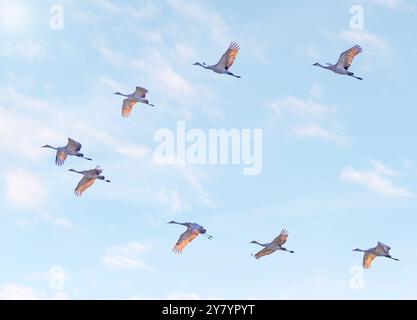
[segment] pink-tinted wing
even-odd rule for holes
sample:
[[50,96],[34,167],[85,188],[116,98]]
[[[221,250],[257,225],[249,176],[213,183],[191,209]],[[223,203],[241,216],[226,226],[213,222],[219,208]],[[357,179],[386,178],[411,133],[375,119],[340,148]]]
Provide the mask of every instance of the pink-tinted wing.
[[122,115],[125,118],[129,116],[133,106],[138,102],[135,102],[137,101],[127,98],[123,100]]
[[80,196],[81,196],[82,193],[94,183],[95,179],[89,178],[85,176],[79,181],[79,182],[75,190],[74,191],[75,195]]
[[226,69],[227,70],[232,66],[240,48],[239,47],[237,43],[233,42],[232,42],[226,52],[223,54],[218,63],[218,65],[220,65]]
[[133,94],[138,97],[145,98],[146,94],[148,91],[147,89],[140,87],[136,87],[135,93]]
[[186,245],[189,243],[198,236],[199,232],[195,230],[187,229],[180,237],[177,242],[174,246],[172,250],[176,253],[178,254],[182,252]]
[[341,54],[337,63],[337,67],[346,69],[347,70],[348,70],[352,63],[354,57],[358,54],[362,52],[362,48],[358,45],[356,45],[351,48],[345,51]]
[[63,165],[65,160],[66,160],[67,156],[67,155],[63,150],[59,150],[58,152],[57,150],[56,157],[55,161],[56,165],[61,166]]
[[70,138],[68,138],[68,142],[66,148],[67,148],[76,152],[80,151],[80,150],[82,146],[80,143]]
[[368,269],[370,268],[372,262],[375,258],[376,256],[372,253],[368,252],[366,252],[364,253],[363,262],[363,268]]
[[257,259],[258,259],[263,256],[268,255],[274,252],[276,250],[273,250],[269,248],[264,248],[258,252],[253,256]]
[[272,242],[277,245],[281,246],[287,241],[288,235],[288,231],[285,229],[284,228],[281,232]]

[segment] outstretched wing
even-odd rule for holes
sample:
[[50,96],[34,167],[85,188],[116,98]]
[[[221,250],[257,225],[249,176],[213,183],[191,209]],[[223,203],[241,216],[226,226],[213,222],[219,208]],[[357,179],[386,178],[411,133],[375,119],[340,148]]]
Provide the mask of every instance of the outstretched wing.
[[377,249],[380,249],[387,254],[388,254],[391,248],[387,245],[386,245],[383,243],[378,241],[377,244]]
[[227,50],[222,56],[217,64],[217,65],[221,65],[223,67],[227,70],[232,66],[237,55],[239,49],[240,49],[237,43],[233,42],[232,42]]
[[133,106],[137,103],[136,101],[128,98],[127,98],[123,100],[122,112],[122,116],[125,118],[129,116]]
[[358,54],[362,52],[362,48],[358,45],[356,45],[351,48],[345,51],[341,54],[337,63],[337,67],[339,68],[343,68],[347,70],[348,70],[352,63],[354,57]]
[[147,89],[140,87],[136,87],[135,93],[133,94],[138,97],[145,98],[146,94],[148,91]]
[[81,196],[82,193],[94,183],[95,179],[89,178],[85,176],[79,181],[79,182],[75,190],[74,191],[75,195],[80,196]]
[[178,254],[182,252],[186,245],[189,243],[198,236],[199,232],[197,230],[187,229],[179,238],[177,242],[174,246],[172,250],[176,253]]
[[67,155],[65,151],[63,150],[58,150],[56,153],[56,157],[55,161],[56,165],[61,166],[63,165],[67,157]]
[[272,242],[277,245],[281,246],[287,241],[288,235],[288,231],[285,229],[284,228],[281,232]]
[[255,258],[258,259],[263,256],[268,255],[274,252],[275,250],[265,247],[254,255]]
[[80,150],[82,146],[80,143],[70,138],[68,138],[68,142],[66,148],[75,152],[81,151]]
[[375,258],[377,256],[372,253],[368,252],[366,252],[365,254],[364,252],[363,263],[363,268],[368,269],[369,269],[372,262]]

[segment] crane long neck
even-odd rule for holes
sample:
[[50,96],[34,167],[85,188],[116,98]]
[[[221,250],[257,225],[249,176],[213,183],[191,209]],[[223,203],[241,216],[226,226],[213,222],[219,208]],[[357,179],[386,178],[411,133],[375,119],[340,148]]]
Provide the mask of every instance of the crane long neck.
[[262,244],[256,241],[254,241],[252,242],[261,246],[264,246],[265,248],[266,244]]
[[319,63],[318,66],[325,69],[330,69],[331,68],[330,64],[329,66],[324,66]]
[[199,63],[197,63],[197,65],[202,67],[206,69],[210,69],[209,65],[208,67],[203,61],[203,64]]
[[72,169],[71,169],[67,171],[79,173],[79,174],[83,174],[85,173]]
[[56,150],[58,150],[58,148],[48,145],[42,146],[45,148],[50,148]]
[[129,97],[129,95],[118,92],[117,92],[114,94],[124,96],[125,97]]
[[190,225],[187,223],[182,223],[174,221],[173,221],[169,223],[182,225],[187,227]]

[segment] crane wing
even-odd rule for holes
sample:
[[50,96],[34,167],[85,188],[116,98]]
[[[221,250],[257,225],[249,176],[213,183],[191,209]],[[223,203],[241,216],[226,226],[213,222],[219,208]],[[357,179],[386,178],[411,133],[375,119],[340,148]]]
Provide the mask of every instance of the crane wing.
[[129,116],[133,106],[137,103],[136,101],[128,98],[127,98],[123,100],[122,112],[122,116],[125,118]]
[[65,152],[62,150],[58,150],[56,153],[56,157],[55,161],[56,165],[61,166],[63,165],[65,160],[66,160],[67,156],[66,152]]
[[366,252],[365,254],[364,252],[363,263],[363,267],[366,269],[370,268],[370,266],[373,260],[375,259],[376,255],[370,252]]
[[275,244],[281,246],[287,241],[288,235],[288,231],[286,229],[282,229],[281,233],[272,241]]
[[148,91],[147,89],[140,87],[136,87],[136,89],[134,95],[138,97],[145,98],[146,94]]
[[233,64],[236,57],[239,49],[240,49],[237,43],[233,42],[232,42],[227,50],[222,56],[217,64],[218,65],[222,66],[224,69],[228,70],[232,65]]
[[343,68],[346,70],[348,70],[352,63],[354,57],[358,54],[362,52],[362,48],[358,45],[356,45],[351,48],[343,52],[340,56],[338,61],[336,65],[337,65],[338,68]]
[[82,146],[80,143],[70,138],[68,138],[68,144],[67,142],[66,148],[75,152],[81,151],[80,150]]
[[390,249],[392,249],[387,245],[383,244],[383,243],[378,241],[377,243],[377,247],[381,249],[382,249],[382,251],[388,254]]
[[263,256],[268,255],[274,252],[275,250],[265,247],[254,255],[255,258],[258,259]]
[[95,179],[89,178],[85,176],[79,181],[79,182],[74,192],[77,196],[81,196],[82,193],[94,183]]
[[182,252],[186,245],[189,243],[198,236],[199,232],[197,230],[187,229],[179,238],[177,242],[174,246],[172,250],[176,253],[178,254]]

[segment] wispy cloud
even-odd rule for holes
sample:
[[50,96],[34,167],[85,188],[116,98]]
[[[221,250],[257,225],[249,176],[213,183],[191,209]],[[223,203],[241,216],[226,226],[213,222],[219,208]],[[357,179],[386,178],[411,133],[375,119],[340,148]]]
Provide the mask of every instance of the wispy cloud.
[[281,116],[289,115],[294,118],[295,124],[291,130],[294,135],[299,138],[318,138],[336,145],[342,147],[348,146],[350,142],[350,138],[344,134],[335,118],[337,108],[333,106],[326,106],[317,100],[323,96],[325,89],[320,85],[315,83],[310,87],[309,97],[305,99],[301,99],[293,96],[287,96],[279,99],[268,106],[276,115]]
[[405,188],[395,185],[391,178],[399,177],[399,173],[389,168],[381,162],[374,160],[368,160],[367,162],[371,165],[372,169],[370,170],[358,170],[349,166],[342,170],[340,176],[341,180],[354,184],[362,186],[372,191],[386,196],[406,198],[413,197],[413,193]]
[[[78,136],[82,136],[93,145],[104,145],[119,154],[135,159],[141,159],[146,156],[149,152],[148,148],[143,145],[121,141],[114,137],[111,133],[104,131],[92,126],[90,121],[95,119],[87,119],[88,114],[81,120],[76,111],[72,112],[70,107],[65,111],[55,107],[56,102],[49,101],[35,98],[23,94],[12,87],[0,90],[0,133],[3,138],[0,142],[0,147],[9,150],[10,156],[14,153],[27,157],[33,160],[38,160],[47,153],[40,151],[40,146],[47,143],[51,144],[58,143],[57,146],[65,145],[67,137],[76,132]],[[30,134],[22,135],[22,132],[30,132]],[[93,118],[94,113],[90,113]],[[50,119],[55,119],[51,123]]]
[[411,5],[411,1],[405,0],[363,0],[360,2],[367,3],[368,3],[391,9],[398,9],[398,8]]
[[43,203],[46,198],[47,193],[45,189],[41,184],[41,178],[34,173],[30,171],[21,169],[14,169],[5,172],[6,196],[9,201],[14,205],[21,207],[32,209],[37,209]]
[[223,17],[217,12],[204,4],[204,2],[197,1],[173,0],[167,0],[172,9],[187,21],[191,22],[190,27],[194,27],[200,30],[208,30],[212,41],[220,44],[224,44],[230,41],[229,33],[229,28]]
[[348,137],[343,134],[337,133],[322,127],[320,124],[309,124],[307,125],[299,125],[294,128],[293,131],[297,137],[302,138],[319,138],[326,141],[333,143],[339,146],[347,146],[350,140]]
[[271,104],[270,103],[270,107],[276,114],[281,115],[286,113],[290,113],[300,118],[313,118],[318,120],[327,118],[330,114],[334,113],[334,108],[326,106],[313,100],[312,98],[304,99],[300,99],[296,97],[292,96],[288,96],[279,99]]
[[46,50],[39,42],[28,39],[23,41],[9,42],[3,42],[0,46],[0,56],[11,58],[22,58],[26,60],[30,60],[30,61],[44,57],[46,53]]
[[106,253],[103,259],[103,263],[110,267],[114,269],[143,269],[149,271],[153,271],[153,269],[144,262],[145,261],[140,260],[138,256],[149,251],[152,247],[149,245],[136,242],[130,242],[124,245],[112,246],[108,248]]
[[168,187],[161,187],[160,191],[157,193],[156,197],[159,203],[160,203],[167,207],[170,212],[175,213],[189,210],[189,206],[185,205],[181,199],[177,190],[166,188]]
[[3,175],[5,182],[5,195],[7,200],[14,206],[18,208],[29,212],[33,212],[43,219],[53,224],[66,229],[71,229],[73,225],[69,219],[46,212],[45,206],[48,199],[48,194],[42,182],[41,176],[29,170],[18,168],[13,168],[5,171]]
[[42,294],[35,289],[31,287],[21,285],[13,283],[9,283],[0,287],[0,299],[5,300],[37,300],[42,298]]
[[362,55],[357,57],[354,63],[363,67],[365,71],[372,72],[382,70],[387,70],[399,72],[402,72],[403,68],[403,64],[398,54],[395,55],[389,43],[382,36],[363,30],[343,30],[336,36],[345,42],[347,47],[348,47],[354,44],[360,44],[364,51]]

